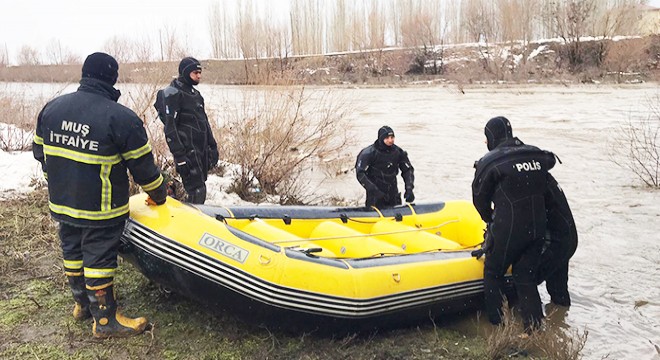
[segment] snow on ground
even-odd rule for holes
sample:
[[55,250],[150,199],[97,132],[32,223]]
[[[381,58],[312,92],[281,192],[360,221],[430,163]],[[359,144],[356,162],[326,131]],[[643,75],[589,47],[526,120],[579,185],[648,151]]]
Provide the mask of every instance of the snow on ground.
[[43,179],[41,168],[39,164],[33,157],[31,152],[7,152],[0,150],[0,199],[4,200],[14,196],[26,193],[34,189],[29,185],[38,179]]
[[[4,200],[30,192],[45,181],[40,164],[34,158],[31,151],[13,151],[9,152],[0,150],[0,200]],[[226,192],[234,179],[232,175],[236,168],[230,164],[224,164],[227,170],[225,176],[209,175],[207,183],[207,203],[229,205],[241,205],[250,203],[242,200],[235,194]],[[22,131],[14,126],[0,123],[0,138],[15,144],[31,144],[33,136],[31,132]]]

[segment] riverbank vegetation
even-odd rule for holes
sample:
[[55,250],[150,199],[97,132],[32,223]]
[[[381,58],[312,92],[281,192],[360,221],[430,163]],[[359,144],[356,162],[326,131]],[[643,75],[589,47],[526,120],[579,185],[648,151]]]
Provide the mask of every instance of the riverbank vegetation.
[[507,359],[511,354],[526,355],[533,359],[579,359],[581,350],[586,340],[586,333],[563,330],[549,318],[547,330],[529,338],[520,338],[521,325],[511,316],[504,327],[497,330],[486,324],[479,325],[477,312],[461,314],[475,319],[475,334],[466,335],[450,328],[457,318],[428,320],[414,327],[335,336],[318,333],[294,333],[281,329],[273,329],[233,316],[230,309],[208,309],[176,294],[168,293],[149,281],[128,263],[120,261],[117,277],[118,298],[126,315],[149,317],[150,329],[143,335],[127,339],[96,340],[91,337],[91,320],[76,323],[71,314],[73,303],[61,265],[62,260],[56,225],[50,218],[47,208],[47,192],[42,188],[23,197],[0,202],[0,236],[2,243],[0,250],[0,359],[290,359]]

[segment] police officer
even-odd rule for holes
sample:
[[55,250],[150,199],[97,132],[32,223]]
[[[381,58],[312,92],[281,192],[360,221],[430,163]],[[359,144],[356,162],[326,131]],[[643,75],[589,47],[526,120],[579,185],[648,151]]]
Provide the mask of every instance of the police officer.
[[545,195],[545,201],[547,216],[546,247],[543,251],[537,276],[539,284],[545,280],[546,288],[551,298],[551,302],[558,305],[567,307],[571,305],[570,295],[568,291],[568,279],[569,261],[575,252],[578,244],[578,236],[574,219],[569,204],[563,191],[554,177],[548,173],[547,182],[547,189]]
[[496,117],[489,120],[485,127],[486,142],[489,152],[475,164],[476,170],[472,186],[473,202],[482,219],[487,223],[487,238],[488,242],[484,267],[484,284],[486,309],[489,320],[494,324],[501,324],[504,280],[504,276],[508,268],[512,265],[513,277],[526,331],[531,330],[540,324],[543,314],[537,286],[536,272],[543,245],[546,228],[546,217],[544,199],[548,170],[554,166],[556,157],[550,152],[544,151],[534,146],[526,145],[516,137],[513,137],[510,122],[504,117]]
[[177,172],[181,177],[185,189],[188,195],[187,201],[191,203],[202,204],[206,201],[206,187],[205,183],[210,169],[217,164],[219,157],[217,146],[204,108],[204,99],[194,86],[200,84],[202,69],[200,62],[193,57],[185,57],[179,64],[179,77],[173,80],[167,88],[158,91],[155,107],[163,123],[166,140],[174,159]]
[[118,77],[118,62],[106,53],[93,53],[87,57],[83,65],[80,86],[76,92],[60,96],[47,103],[38,116],[33,145],[33,155],[41,164],[48,183],[50,213],[59,224],[59,236],[63,253],[64,267],[75,302],[73,316],[79,320],[94,316],[93,333],[95,337],[127,336],[142,333],[148,321],[142,317],[134,319],[125,317],[118,312],[114,294],[114,278],[121,235],[129,212],[129,188],[128,169],[138,185],[149,194],[151,203],[162,204],[166,201],[166,188],[159,170],[155,164],[143,122],[133,111],[117,103],[120,92],[113,87]]
[[415,198],[413,193],[414,183],[414,169],[408,158],[407,152],[394,144],[395,138],[393,130],[388,126],[383,126],[378,131],[378,138],[374,143],[364,149],[358,154],[355,167],[358,182],[366,189],[366,207],[389,207],[401,204],[401,197],[397,185],[397,176],[400,170],[405,186],[404,198],[406,202],[413,202]]

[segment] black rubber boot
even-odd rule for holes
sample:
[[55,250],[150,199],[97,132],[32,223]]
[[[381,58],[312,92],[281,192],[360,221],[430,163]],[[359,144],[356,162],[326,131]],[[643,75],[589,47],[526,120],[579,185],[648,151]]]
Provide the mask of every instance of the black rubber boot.
[[92,316],[89,307],[90,302],[86,292],[86,289],[84,276],[67,276],[68,280],[72,293],[75,303],[73,311],[73,316],[75,320],[82,321],[88,319]]
[[90,301],[90,309],[94,318],[93,333],[94,337],[98,338],[121,337],[128,337],[140,334],[144,331],[148,323],[147,319],[143,317],[135,318],[129,318],[121,315],[117,308],[117,304],[114,295],[113,285],[99,290],[86,290]]

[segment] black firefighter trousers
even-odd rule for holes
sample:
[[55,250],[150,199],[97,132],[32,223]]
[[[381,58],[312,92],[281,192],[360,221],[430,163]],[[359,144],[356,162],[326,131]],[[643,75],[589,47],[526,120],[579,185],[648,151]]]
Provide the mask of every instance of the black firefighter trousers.
[[121,223],[113,226],[96,228],[77,227],[64,223],[60,223],[59,234],[64,261],[65,272],[69,275],[84,273],[87,289],[103,288],[110,285],[113,281],[117,264],[118,249],[125,222]]

